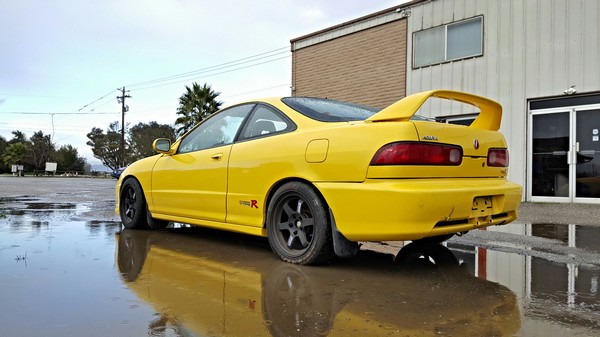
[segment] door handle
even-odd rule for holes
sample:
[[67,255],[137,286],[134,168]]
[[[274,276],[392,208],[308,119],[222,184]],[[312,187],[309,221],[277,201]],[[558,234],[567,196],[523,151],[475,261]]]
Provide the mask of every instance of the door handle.
[[223,154],[221,153],[216,153],[211,156],[211,159],[217,161],[217,160],[221,160],[223,156]]

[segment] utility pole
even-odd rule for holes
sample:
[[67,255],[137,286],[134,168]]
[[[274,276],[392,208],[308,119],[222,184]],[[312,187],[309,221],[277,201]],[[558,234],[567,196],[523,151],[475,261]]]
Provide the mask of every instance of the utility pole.
[[125,112],[127,112],[129,108],[125,103],[125,98],[131,98],[131,95],[126,95],[127,90],[126,92],[125,87],[120,88],[121,96],[117,96],[118,102],[122,104],[122,112],[121,133],[120,156],[120,167],[125,166]]

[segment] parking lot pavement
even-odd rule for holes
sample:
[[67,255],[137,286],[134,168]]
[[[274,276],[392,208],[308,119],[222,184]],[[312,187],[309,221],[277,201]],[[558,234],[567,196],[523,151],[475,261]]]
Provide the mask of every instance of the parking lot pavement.
[[[116,179],[111,179],[75,178],[76,177],[66,178],[60,177],[44,178],[0,176],[0,198],[5,198],[17,196],[36,196],[43,197],[47,196],[71,202],[88,202],[92,204],[91,212],[96,212],[95,217],[104,217],[108,220],[115,220],[114,205]],[[517,222],[536,224],[570,224],[596,226],[600,226],[600,204],[542,203],[523,202],[520,207]]]
[[569,203],[541,203],[523,202],[519,209],[519,215],[517,222],[523,223],[540,224],[570,224],[581,225],[600,226],[600,204],[583,204],[579,203],[575,204]]

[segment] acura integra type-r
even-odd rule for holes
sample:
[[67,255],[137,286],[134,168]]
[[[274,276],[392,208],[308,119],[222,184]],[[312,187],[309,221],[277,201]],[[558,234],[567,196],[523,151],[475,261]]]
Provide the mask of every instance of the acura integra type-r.
[[[455,91],[434,90],[408,96],[381,110],[322,98],[290,97],[251,101],[223,109],[202,122],[173,143],[167,139],[156,139],[153,145],[158,154],[133,163],[121,174],[117,186],[117,212],[126,228],[153,229],[165,228],[170,221],[268,237],[273,252],[282,260],[297,264],[317,264],[329,262],[336,257],[353,257],[358,251],[359,241],[412,240],[416,242],[442,242],[453,235],[488,226],[506,224],[516,219],[521,196],[521,186],[507,181],[509,155],[505,139],[499,130],[503,108],[496,102],[479,96]],[[431,97],[452,100],[478,107],[479,115],[469,126],[433,122],[414,113]]]

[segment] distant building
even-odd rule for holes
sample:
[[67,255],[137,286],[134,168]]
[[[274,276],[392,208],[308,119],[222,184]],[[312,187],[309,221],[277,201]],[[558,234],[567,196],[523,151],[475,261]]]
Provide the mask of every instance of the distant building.
[[[511,156],[510,179],[524,185],[524,199],[531,201],[600,203],[600,2],[596,0],[417,0],[375,13],[291,40],[292,54],[292,94],[325,97],[384,107],[409,94],[432,89],[447,89],[464,91],[492,98],[500,102],[504,109],[501,130],[508,140]],[[473,111],[433,102],[419,113],[450,123],[468,124],[474,117]]]

